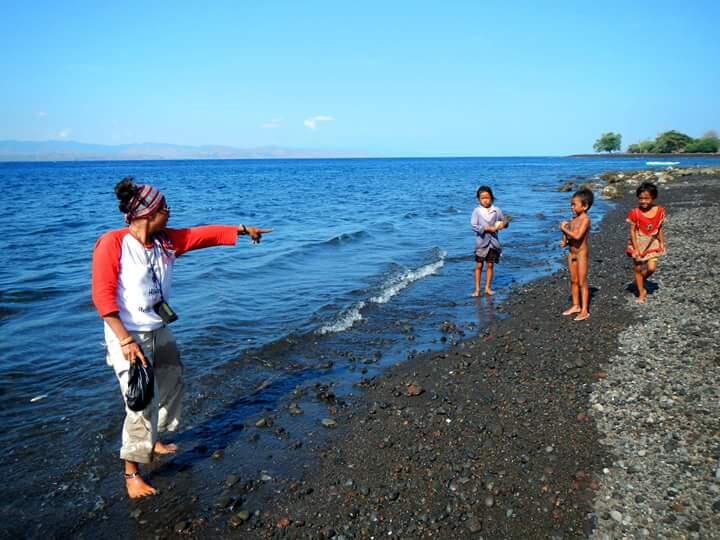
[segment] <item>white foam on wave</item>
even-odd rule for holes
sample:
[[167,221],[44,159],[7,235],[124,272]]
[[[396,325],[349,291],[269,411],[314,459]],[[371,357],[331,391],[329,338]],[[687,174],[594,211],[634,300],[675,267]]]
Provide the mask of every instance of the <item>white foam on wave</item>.
[[439,260],[425,265],[413,270],[406,271],[397,276],[393,277],[383,288],[379,295],[370,298],[370,302],[381,304],[387,303],[391,298],[395,296],[401,291],[412,283],[418,280],[438,272],[444,265],[447,253],[442,252]]
[[[407,270],[393,277],[383,286],[379,294],[370,298],[369,302],[380,304],[384,304],[412,283],[423,278],[436,273],[444,266],[447,252],[439,252],[439,260],[422,266],[414,270]],[[325,325],[316,331],[319,334],[324,334],[341,332],[350,328],[354,323],[363,319],[361,311],[366,305],[366,301],[361,301],[341,312],[333,322]]]
[[325,325],[316,331],[320,334],[336,333],[343,331],[351,327],[356,322],[363,319],[360,310],[365,306],[365,302],[363,301],[345,310],[330,324]]

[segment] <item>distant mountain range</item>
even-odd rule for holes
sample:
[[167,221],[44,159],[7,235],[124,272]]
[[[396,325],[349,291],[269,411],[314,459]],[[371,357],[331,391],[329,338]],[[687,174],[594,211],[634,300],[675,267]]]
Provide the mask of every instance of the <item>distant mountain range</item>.
[[157,143],[148,143],[117,145],[103,145],[61,140],[32,141],[0,140],[0,161],[71,161],[94,160],[156,160],[189,159],[255,159],[369,157],[365,153],[311,149],[299,149],[270,146],[244,149],[218,145],[194,146]]

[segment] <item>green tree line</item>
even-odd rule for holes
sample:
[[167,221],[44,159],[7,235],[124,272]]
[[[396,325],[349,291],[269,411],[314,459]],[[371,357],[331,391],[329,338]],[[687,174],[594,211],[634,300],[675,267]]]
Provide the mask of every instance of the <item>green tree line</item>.
[[697,139],[693,138],[688,135],[675,130],[671,130],[660,134],[653,140],[645,140],[635,144],[631,144],[626,151],[630,153],[717,153],[720,149],[720,139],[715,131],[709,131],[701,137]]
[[[688,135],[675,130],[660,133],[654,140],[644,140],[638,143],[629,145],[627,149],[627,153],[720,153],[720,139],[714,130],[710,130],[698,139],[693,138]],[[607,132],[602,134],[593,145],[595,152],[611,152],[620,150],[622,137],[620,133]]]

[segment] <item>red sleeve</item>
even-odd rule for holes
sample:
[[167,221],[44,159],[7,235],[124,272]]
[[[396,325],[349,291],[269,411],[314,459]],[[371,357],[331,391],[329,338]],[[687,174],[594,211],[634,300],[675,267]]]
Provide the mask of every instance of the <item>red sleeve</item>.
[[238,226],[213,225],[182,229],[166,229],[165,231],[175,248],[176,256],[179,256],[189,251],[210,247],[224,245],[235,245],[238,234]]
[[127,229],[113,231],[105,234],[98,239],[94,249],[92,263],[92,300],[101,317],[104,317],[111,313],[119,311],[116,296],[120,266],[120,260],[122,249],[122,239],[127,233]]
[[637,222],[637,216],[636,214],[637,208],[632,208],[628,213],[626,219],[627,222],[632,224],[636,224]]

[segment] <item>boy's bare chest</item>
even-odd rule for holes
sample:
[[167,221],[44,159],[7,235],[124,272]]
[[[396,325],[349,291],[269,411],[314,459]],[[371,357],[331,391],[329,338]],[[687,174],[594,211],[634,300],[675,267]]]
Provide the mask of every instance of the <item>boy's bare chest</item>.
[[586,219],[580,217],[576,217],[571,220],[568,225],[568,226],[572,232],[573,231],[579,230],[585,225]]

